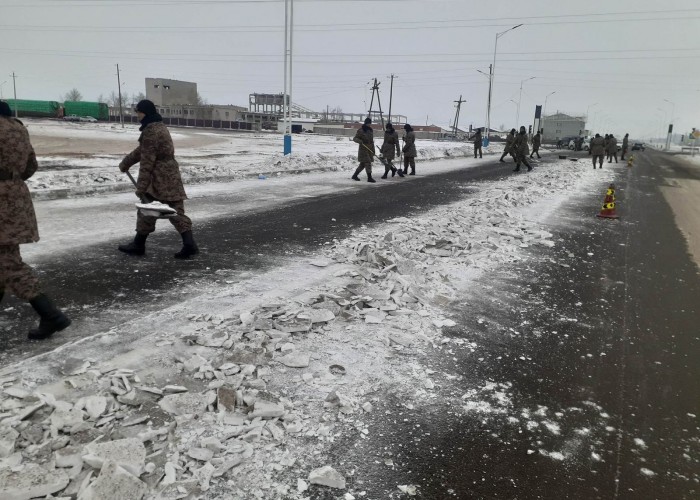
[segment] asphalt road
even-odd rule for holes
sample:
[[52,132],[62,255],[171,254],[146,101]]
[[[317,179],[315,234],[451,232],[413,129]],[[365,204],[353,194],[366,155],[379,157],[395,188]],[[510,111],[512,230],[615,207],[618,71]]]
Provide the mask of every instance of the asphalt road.
[[[436,370],[459,376],[443,389],[457,397],[473,388],[496,387],[490,409],[472,412],[436,399],[419,411],[405,408],[399,395],[388,391],[369,417],[373,439],[338,441],[335,451],[346,467],[356,469],[353,487],[368,491],[368,498],[396,498],[397,484],[419,484],[417,498],[590,498],[679,499],[700,497],[700,433],[696,415],[700,415],[699,320],[700,279],[660,188],[669,172],[658,168],[663,156],[650,152],[639,155],[635,168],[620,175],[618,186],[620,222],[595,219],[601,195],[567,207],[559,214],[572,223],[551,228],[558,242],[553,257],[543,255],[499,270],[478,284],[453,309],[462,320],[448,332],[451,338],[479,345],[474,353],[454,342],[440,350],[423,354]],[[496,179],[508,174],[512,166],[485,159],[483,167],[376,186],[364,185],[361,192],[318,197],[259,214],[217,219],[197,227],[203,255],[187,263],[172,260],[173,232],[162,231],[149,240],[149,256],[139,260],[116,253],[117,240],[96,245],[68,259],[47,260],[40,269],[47,291],[68,305],[76,327],[47,343],[26,347],[22,331],[35,319],[27,307],[12,301],[13,310],[1,313],[9,322],[2,333],[6,360],[49,349],[98,327],[107,327],[125,316],[180,301],[183,286],[195,294],[197,285],[210,283],[243,270],[257,270],[276,265],[276,257],[310,251],[324,241],[347,235],[354,227],[401,215],[406,216],[470,196],[469,185],[479,180]],[[335,498],[330,490],[315,490],[312,498]],[[381,466],[390,457],[394,466]]]
[[[654,152],[638,155],[636,166],[618,179],[619,222],[595,218],[602,195],[569,207],[561,215],[573,224],[551,229],[558,244],[554,255],[505,267],[481,282],[454,309],[463,319],[450,333],[453,338],[477,344],[475,353],[454,343],[426,356],[438,374],[459,375],[458,383],[442,382],[457,400],[471,388],[496,387],[497,391],[477,391],[478,395],[494,394],[488,408],[465,411],[453,402],[438,401],[414,411],[403,406],[401,398],[389,393],[369,427],[380,442],[348,441],[338,444],[337,453],[358,466],[359,487],[381,493],[376,498],[389,498],[400,484],[418,484],[418,498],[683,499],[700,498],[700,363],[700,278],[661,191],[669,171],[658,168],[667,157]],[[386,458],[392,459],[393,467],[383,466]]]
[[[186,297],[188,293],[197,294],[199,288],[223,279],[234,282],[241,271],[258,271],[274,266],[279,259],[314,250],[321,243],[346,236],[356,227],[398,216],[410,216],[437,205],[450,203],[469,194],[468,185],[481,180],[497,179],[510,173],[514,165],[485,158],[483,166],[437,175],[420,176],[422,164],[417,165],[418,175],[405,182],[352,183],[359,190],[316,197],[312,199],[298,198],[281,207],[264,212],[223,217],[201,223],[195,220],[195,233],[201,252],[196,258],[182,262],[171,257],[181,244],[177,235],[164,220],[159,224],[161,229],[148,238],[146,256],[138,259],[117,252],[117,245],[129,239],[130,235],[84,247],[75,255],[44,259],[36,267],[46,292],[63,306],[74,322],[70,328],[45,343],[26,343],[26,332],[37,320],[29,305],[7,296],[2,305],[3,323],[0,327],[0,362],[6,363],[53,349],[62,343],[104,330],[130,316],[165,307]],[[90,239],[90,234],[83,234],[76,228],[76,238]]]

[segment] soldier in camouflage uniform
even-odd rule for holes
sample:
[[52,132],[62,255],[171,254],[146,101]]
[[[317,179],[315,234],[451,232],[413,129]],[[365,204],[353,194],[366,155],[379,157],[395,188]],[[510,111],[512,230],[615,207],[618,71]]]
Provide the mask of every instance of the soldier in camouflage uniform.
[[501,162],[505,162],[504,160],[505,156],[509,154],[515,159],[515,155],[512,151],[513,145],[515,141],[516,130],[512,129],[506,139],[504,151],[499,161]]
[[[402,148],[404,159],[404,174],[406,175],[415,175],[415,158],[417,154],[415,143],[416,138],[413,129],[409,123],[404,125],[405,134],[403,138],[404,144]],[[411,168],[411,173],[409,174],[408,171],[409,165]]]
[[524,126],[520,126],[520,133],[516,136],[513,148],[516,159],[516,167],[513,172],[519,172],[521,163],[524,163],[527,167],[528,172],[532,171],[532,168],[527,159],[529,152],[527,132]]
[[[400,155],[399,137],[392,124],[389,121],[386,126],[384,137],[384,141],[380,149],[380,152],[386,162],[385,167],[385,174],[380,178],[386,179],[390,170],[392,173],[392,178],[397,173],[397,169],[393,165],[392,161],[395,157]],[[399,168],[398,173],[400,177],[403,177],[403,173]]]
[[483,158],[482,153],[483,138],[482,135],[482,129],[478,128],[473,138],[474,158],[477,158],[478,153],[479,158]]
[[[191,219],[185,215],[184,202],[187,197],[184,189],[178,164],[174,157],[174,148],[171,136],[155,106],[150,100],[142,100],[137,105],[135,110],[142,124],[138,147],[124,158],[118,167],[123,173],[136,163],[140,163],[136,192],[137,196],[152,201],[159,201],[176,210],[177,215],[168,219],[181,236],[183,243],[182,249],[173,256],[179,259],[185,259],[198,253],[198,248],[193,238]],[[132,243],[118,246],[120,251],[132,255],[145,255],[145,241],[149,234],[155,231],[157,217],[143,216],[139,210],[137,216],[136,235]]]
[[530,154],[530,158],[533,158],[533,155],[536,154],[538,158],[542,158],[541,157],[538,152],[541,144],[541,136],[539,131],[537,131],[537,132],[533,137],[532,141],[533,149],[532,153]]
[[354,138],[353,141],[359,144],[358,151],[358,157],[359,165],[351,178],[354,180],[359,181],[358,175],[362,170],[366,170],[367,174],[367,181],[372,183],[377,182],[371,177],[372,169],[372,163],[376,152],[373,137],[373,130],[371,126],[372,121],[370,117],[366,118],[362,127],[358,129]]
[[39,241],[39,236],[36,218],[30,194],[25,182],[29,178],[36,172],[38,166],[35,154],[30,142],[27,130],[19,120],[13,119],[11,110],[7,102],[0,102],[0,205],[1,209],[0,214],[0,302],[7,290],[21,299],[28,301],[40,317],[39,327],[29,332],[29,338],[35,340],[45,339],[69,326],[71,322],[41,291],[41,287],[38,279],[29,266],[22,261],[19,245]]
[[598,134],[595,134],[595,137],[591,141],[589,146],[589,150],[592,156],[593,164],[594,169],[596,169],[596,161],[598,161],[601,169],[603,168],[603,159],[606,152],[605,139]]

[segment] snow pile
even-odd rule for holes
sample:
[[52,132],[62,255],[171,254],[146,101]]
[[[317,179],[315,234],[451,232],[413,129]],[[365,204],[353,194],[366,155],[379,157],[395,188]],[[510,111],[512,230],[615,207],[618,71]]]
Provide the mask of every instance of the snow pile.
[[[81,359],[63,367],[63,377],[41,387],[42,373],[29,363],[4,370],[0,383],[0,498],[19,490],[106,500],[121,498],[307,498],[307,488],[349,489],[345,498],[365,495],[355,489],[351,466],[326,450],[341,437],[362,440],[375,438],[365,418],[380,402],[378,392],[392,390],[410,408],[432,404],[433,398],[453,398],[455,407],[467,413],[510,413],[509,385],[493,384],[467,392],[463,397],[446,395],[442,390],[454,383],[451,376],[420,364],[419,353],[454,342],[475,352],[479,347],[459,339],[443,338],[442,331],[457,326],[449,316],[450,305],[476,276],[504,262],[529,258],[532,248],[541,254],[556,244],[537,221],[553,211],[564,198],[604,179],[591,170],[568,170],[569,162],[559,163],[497,182],[474,185],[479,196],[436,209],[413,219],[397,218],[327,245],[309,262],[298,264],[299,286],[285,274],[276,278],[288,287],[278,286],[267,276],[218,287],[187,306],[195,313],[177,309],[161,312],[165,333],[143,336],[130,355],[98,362],[86,359],[84,342],[76,350]],[[159,331],[157,319],[147,317],[134,320],[136,332]],[[97,343],[124,342],[123,324],[98,339]],[[397,491],[413,494],[420,485],[397,485]]]

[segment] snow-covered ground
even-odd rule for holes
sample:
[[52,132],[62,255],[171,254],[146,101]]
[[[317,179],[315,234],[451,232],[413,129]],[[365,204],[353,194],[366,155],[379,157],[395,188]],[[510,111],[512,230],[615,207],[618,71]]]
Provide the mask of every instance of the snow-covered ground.
[[[365,422],[384,392],[399,394],[406,408],[421,408],[437,397],[454,399],[452,407],[463,414],[511,411],[503,388],[495,384],[465,389],[462,398],[444,394],[453,377],[424,364],[421,354],[455,348],[479,351],[479,345],[441,335],[443,329],[455,325],[448,305],[494,267],[551,252],[556,245],[548,229],[557,224],[557,211],[567,200],[603,190],[623,164],[599,172],[565,160],[503,179],[469,185],[470,198],[416,215],[361,228],[345,239],[328,241],[315,252],[278,261],[278,266],[261,274],[240,273],[230,280],[222,268],[222,279],[198,290],[195,297],[117,325],[0,371],[0,491],[36,489],[37,495],[82,493],[81,498],[99,498],[104,489],[124,488],[124,498],[166,498],[303,499],[319,484],[337,487],[337,499],[367,498],[347,465],[327,451],[333,443],[349,435],[371,440],[377,437]],[[321,171],[354,168],[355,145],[325,137],[304,137],[296,142],[297,154],[285,161],[275,152],[279,137],[248,136],[205,147],[207,159],[179,150],[184,168],[227,178],[244,171],[249,174],[297,171],[315,162]],[[327,172],[318,179],[328,187],[303,182],[308,175],[190,187],[193,196],[210,197],[230,189],[253,189],[240,203],[254,210],[262,189],[271,194],[263,204],[282,203],[294,196],[317,195],[327,189],[381,189],[381,185],[349,184],[345,173]],[[426,158],[470,153],[470,147],[441,144],[433,148],[421,142],[419,170],[436,172],[478,164],[472,160],[426,162]],[[41,258],[51,249],[71,249],[69,225],[59,225],[42,229],[43,242],[29,258]],[[107,224],[93,213],[76,225],[83,235],[92,228],[110,226],[92,239],[111,239],[115,231],[131,229],[133,220],[115,215]],[[45,190],[57,182],[64,186],[113,165],[116,157],[82,167],[84,177],[44,174]],[[93,199],[38,202],[40,220],[57,206],[69,211],[71,203],[93,204]],[[123,194],[105,199],[103,211],[124,199],[124,210],[134,211]],[[419,485],[396,485],[396,492],[410,496],[421,489]],[[209,217],[224,215],[225,209],[208,203]],[[550,454],[554,460],[565,460],[555,451]]]
[[[227,132],[171,128],[177,159],[180,164],[184,182],[188,185],[207,182],[242,179],[261,175],[266,177],[309,172],[336,171],[350,171],[356,167],[357,146],[350,138],[305,134],[293,136],[293,155],[285,157],[282,153],[282,136],[278,134]],[[48,140],[47,146],[38,148],[40,169],[28,183],[36,198],[45,198],[130,190],[130,180],[116,168],[122,158],[136,146],[139,133],[136,126],[130,125],[123,129],[117,124],[69,124],[47,121],[28,123],[32,139],[42,144]],[[417,140],[418,163],[433,159],[470,156],[474,153],[471,144],[460,142]],[[70,140],[78,153],[70,154],[61,142],[62,154],[52,154],[45,150],[57,147],[55,140]],[[487,155],[502,152],[502,144],[496,143],[483,151]],[[374,141],[380,146],[382,139],[378,133]],[[375,161],[375,169],[383,170],[379,161]],[[134,176],[139,169],[133,168]],[[112,145],[104,148],[105,143]]]

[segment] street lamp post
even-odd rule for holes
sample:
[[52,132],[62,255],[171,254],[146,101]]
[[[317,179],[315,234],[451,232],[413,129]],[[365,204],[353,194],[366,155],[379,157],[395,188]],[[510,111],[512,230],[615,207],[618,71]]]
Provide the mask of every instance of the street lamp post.
[[291,134],[292,124],[292,114],[291,110],[292,102],[292,88],[293,34],[293,0],[285,0],[285,27],[284,58],[284,91],[283,100],[284,122],[285,126],[283,151],[285,155],[291,154],[292,148],[292,138]]
[[668,123],[668,114],[666,110],[662,108],[658,107],[657,110],[663,113],[663,123],[661,131],[660,137],[663,137],[664,133],[665,130]]
[[[586,121],[588,122],[589,116],[589,112],[590,108],[595,106],[599,104],[597,103],[593,103],[595,104],[592,104],[587,107],[586,116]],[[591,125],[591,129],[590,127],[589,132],[593,129],[592,124]],[[588,123],[586,124],[588,125]]]
[[508,100],[516,105],[516,128],[517,126],[518,120],[517,115],[518,117],[517,113],[519,113],[519,103],[512,99]]
[[[546,96],[542,113],[542,122],[541,129],[544,130],[544,124],[546,116],[546,109],[548,97],[556,93],[556,91],[553,91]],[[543,135],[542,139],[544,140],[545,135],[543,132],[542,136]]]
[[506,33],[515,29],[523,25],[524,24],[519,24],[508,29],[502,32],[496,34],[495,40],[494,51],[493,64],[492,64],[490,81],[489,90],[489,96],[487,110],[487,125],[486,144],[488,144],[488,140],[490,131],[490,116],[492,96],[493,89],[495,78],[496,59],[497,51],[497,45],[498,39]]
[[522,96],[523,82],[531,80],[537,77],[531,77],[521,81],[520,87],[520,91],[517,110],[516,121],[516,129],[519,125],[519,121],[520,107]]
[[[489,74],[486,74],[486,73],[482,71],[477,69],[476,71],[486,77],[489,81],[489,94],[490,96],[490,92],[491,86],[490,88],[491,82],[491,77],[492,65],[490,65],[490,70]],[[490,100],[487,104],[487,116],[488,114],[488,107],[490,104]]]

